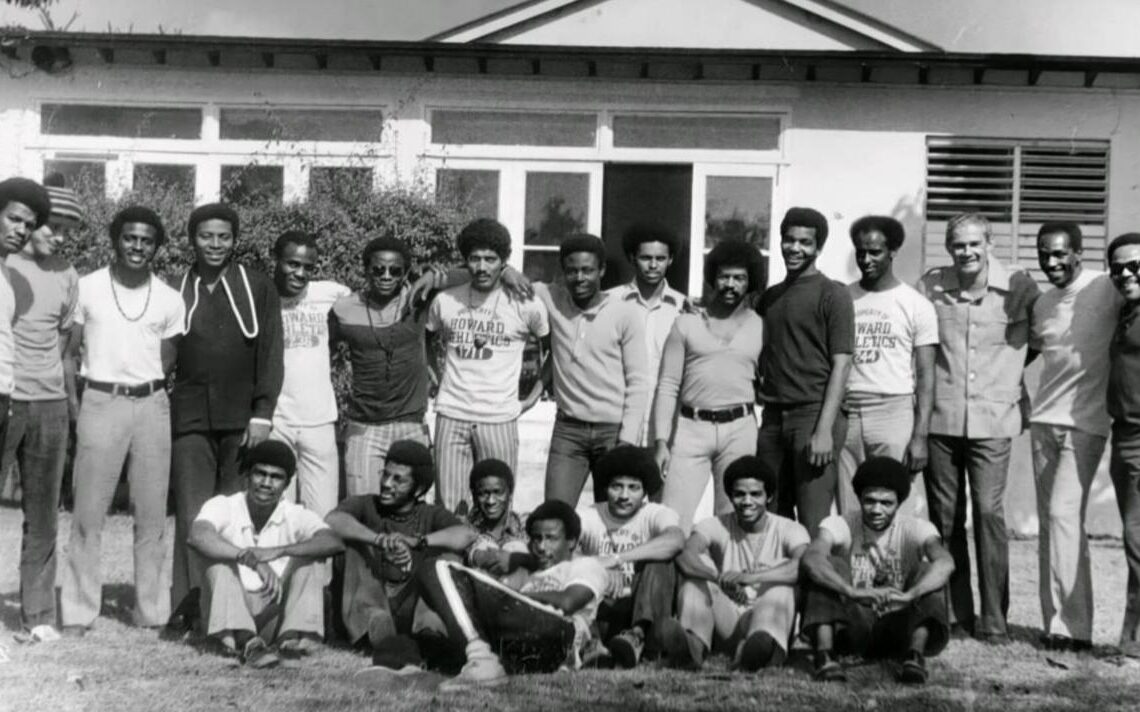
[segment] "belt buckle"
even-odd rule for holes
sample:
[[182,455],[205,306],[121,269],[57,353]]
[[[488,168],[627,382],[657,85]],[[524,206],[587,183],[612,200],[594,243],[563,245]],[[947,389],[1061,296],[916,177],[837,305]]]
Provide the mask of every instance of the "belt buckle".
[[129,394],[127,390],[127,387],[122,384],[114,383],[112,386],[111,394],[114,396],[128,396]]

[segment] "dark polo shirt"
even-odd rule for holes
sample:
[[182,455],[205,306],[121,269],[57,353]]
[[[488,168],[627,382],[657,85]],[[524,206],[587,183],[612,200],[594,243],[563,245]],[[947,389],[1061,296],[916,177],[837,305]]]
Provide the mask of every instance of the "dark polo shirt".
[[1128,304],[1121,309],[1120,319],[1110,349],[1110,368],[1107,403],[1108,411],[1116,426],[1127,425],[1140,428],[1140,304]]
[[[190,323],[188,331],[179,342],[174,385],[171,397],[173,433],[244,429],[252,418],[271,420],[283,380],[283,341],[279,297],[271,280],[259,271],[247,267],[245,271],[256,312],[258,336],[247,339],[239,325],[226,290],[220,280],[212,292],[199,282],[195,296],[196,271],[193,267],[183,279],[178,280]],[[255,324],[245,284],[235,263],[230,263],[222,274],[247,330]]]

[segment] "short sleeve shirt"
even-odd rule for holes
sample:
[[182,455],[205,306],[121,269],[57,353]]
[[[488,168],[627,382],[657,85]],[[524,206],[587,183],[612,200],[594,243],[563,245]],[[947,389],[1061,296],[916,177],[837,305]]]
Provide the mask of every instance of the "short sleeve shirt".
[[819,528],[829,533],[834,543],[832,553],[849,561],[852,574],[852,585],[857,588],[890,587],[905,590],[919,566],[925,559],[925,546],[928,541],[939,537],[937,530],[929,521],[901,514],[897,515],[891,525],[881,532],[873,532],[863,525],[861,512],[856,511],[843,515],[834,515],[824,519]]
[[84,326],[81,375],[92,380],[130,385],[137,385],[165,378],[161,357],[161,341],[183,334],[185,307],[180,294],[155,275],[142,285],[130,288],[112,280],[109,268],[103,268],[80,278],[78,304],[75,314],[75,322]]
[[817,404],[822,402],[831,372],[833,355],[852,353],[854,348],[854,315],[851,297],[845,285],[817,273],[778,284],[766,290],[759,302],[758,311],[763,319],[765,336],[760,365],[760,396],[763,403],[785,406]]
[[606,571],[597,558],[587,557],[579,557],[555,565],[551,568],[534,572],[524,583],[519,592],[524,594],[533,593],[556,592],[564,591],[574,585],[582,585],[589,589],[594,595],[588,604],[571,616],[578,630],[587,630],[595,620],[600,603],[604,597],[608,579]]
[[855,347],[847,387],[848,398],[854,400],[868,396],[909,395],[915,393],[914,349],[919,346],[938,345],[938,322],[934,306],[911,286],[902,283],[883,291],[866,291],[856,282],[848,286],[854,305],[855,315]]
[[429,309],[426,328],[439,334],[445,350],[444,366],[435,409],[442,415],[459,420],[485,422],[506,422],[516,419],[521,411],[518,388],[525,346],[529,335],[544,339],[550,332],[546,307],[538,300],[519,301],[509,297],[500,286],[484,294],[466,284],[443,291],[435,297]]
[[36,259],[21,252],[9,256],[7,262],[15,303],[14,341],[16,358],[13,397],[23,401],[61,400],[67,397],[60,346],[61,335],[71,329],[78,298],[78,273],[67,261],[57,256]]
[[[460,524],[460,520],[452,513],[442,506],[420,502],[416,503],[410,512],[397,517],[381,509],[378,495],[369,494],[349,497],[340,503],[335,510],[349,515],[375,533],[398,533],[413,537],[424,535]],[[401,583],[407,580],[410,574],[409,570],[403,570],[383,560],[380,564],[381,577],[388,583]],[[411,570],[416,570],[423,559],[424,551],[413,550],[413,564]]]
[[[694,528],[694,533],[703,536],[709,543],[709,554],[719,573],[734,572],[750,572],[781,564],[790,559],[795,549],[810,544],[810,536],[804,526],[788,518],[766,512],[759,531],[753,533],[743,530],[738,524],[734,513],[718,515],[701,521]],[[750,587],[748,597],[754,596],[757,592],[756,587]]]
[[308,284],[304,292],[293,298],[281,297],[281,305],[284,351],[284,380],[274,413],[274,419],[293,426],[313,426],[336,422],[337,406],[331,380],[328,319],[330,310],[338,299],[351,293],[347,287],[331,281],[316,281]]
[[[680,526],[679,516],[674,510],[662,504],[647,502],[628,520],[618,520],[611,515],[607,503],[600,502],[579,511],[582,526],[579,541],[579,548],[583,555],[600,557],[619,554],[639,546],[664,533],[668,528]],[[629,597],[635,571],[632,563],[626,562],[621,569],[608,571],[608,583],[606,595],[611,598]]]
[[[209,522],[224,540],[239,548],[286,546],[309,540],[317,533],[330,528],[317,514],[296,503],[281,500],[260,532],[255,530],[250,517],[245,491],[230,495],[218,495],[208,500],[202,507],[194,521]],[[248,591],[256,591],[264,588],[264,583],[254,570],[239,564],[238,568],[243,587]],[[284,576],[292,557],[284,556],[268,563],[278,576]]]

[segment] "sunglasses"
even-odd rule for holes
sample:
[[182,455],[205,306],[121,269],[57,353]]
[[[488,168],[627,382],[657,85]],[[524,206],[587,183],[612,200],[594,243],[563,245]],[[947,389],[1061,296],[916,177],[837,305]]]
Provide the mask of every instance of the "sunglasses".
[[400,266],[384,265],[370,267],[369,274],[374,277],[381,277],[387,275],[396,278],[402,277],[404,274],[404,267]]
[[1140,260],[1132,260],[1132,261],[1121,263],[1110,263],[1109,268],[1110,274],[1114,277],[1119,277],[1123,276],[1126,270],[1136,277],[1140,277]]

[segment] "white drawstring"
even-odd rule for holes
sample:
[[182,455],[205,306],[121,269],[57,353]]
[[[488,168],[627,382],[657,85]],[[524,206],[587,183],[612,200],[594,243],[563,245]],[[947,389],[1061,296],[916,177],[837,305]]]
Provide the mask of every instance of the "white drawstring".
[[[246,272],[243,265],[238,264],[237,267],[244,285],[251,311],[253,326],[252,330],[247,328],[234,299],[232,292],[223,274],[221,281],[239,328],[246,339],[255,339],[259,333],[259,326],[256,307]],[[194,286],[194,299],[190,309],[187,313],[183,331],[183,335],[189,334],[194,313],[198,307],[199,299],[199,288],[201,277],[196,275]],[[180,287],[180,294],[184,293],[189,275],[189,271],[183,276]]]

